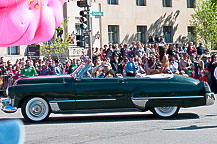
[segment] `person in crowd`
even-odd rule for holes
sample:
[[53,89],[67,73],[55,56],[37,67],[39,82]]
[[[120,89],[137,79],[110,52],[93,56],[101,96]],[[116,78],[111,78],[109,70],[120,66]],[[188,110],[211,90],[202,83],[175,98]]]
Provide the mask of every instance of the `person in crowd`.
[[140,52],[143,56],[144,52],[144,48],[143,50],[141,42],[137,42],[135,50],[135,54],[133,55],[139,55]]
[[152,36],[150,34],[148,41],[149,44],[153,44],[154,42],[154,40]]
[[155,43],[159,43],[160,41],[160,39],[156,34],[154,38],[155,39]]
[[173,74],[174,73],[179,74],[178,68],[179,66],[177,62],[176,63],[175,58],[176,57],[172,56],[170,62],[169,63],[169,67]]
[[[71,64],[68,71],[68,74],[70,74],[74,72],[78,66],[76,63],[76,60],[74,59],[72,59]],[[86,59],[85,58],[85,60],[86,60]]]
[[169,47],[167,51],[167,54],[169,54],[169,56],[174,56],[176,52],[175,49],[174,45],[173,44],[169,44]]
[[120,73],[119,67],[120,67],[119,57],[116,53],[116,55],[114,55],[114,57],[112,61],[111,62],[112,69],[116,74],[119,73]]
[[65,62],[63,70],[63,74],[69,74],[70,72],[70,64],[68,60],[66,61]]
[[148,64],[149,68],[149,73],[152,74],[157,74],[158,73],[161,66],[159,62],[158,62],[156,57],[154,56],[152,56],[151,60]]
[[126,57],[127,56],[128,46],[127,44],[124,44],[122,50],[121,48],[121,53],[122,57]]
[[16,66],[14,72],[14,80],[20,79],[19,78],[19,76],[21,76],[20,72],[21,73],[20,67],[18,66]]
[[190,42],[188,48],[187,47],[187,52],[189,55],[193,55],[196,56],[197,49],[195,47],[193,43],[194,42]]
[[61,75],[62,73],[62,71],[59,65],[59,61],[57,60],[55,60],[54,74],[55,75]]
[[217,55],[215,54],[214,53],[211,57],[211,60],[208,66],[209,70],[208,81],[210,87],[213,92],[217,92],[216,85],[217,87],[216,83],[216,80],[214,74],[215,69],[217,64]]
[[136,72],[139,72],[136,74],[140,77],[142,77],[146,75],[146,72],[144,64],[142,63],[142,59],[141,58],[137,58],[136,60],[138,64],[138,69],[140,69]]
[[208,82],[208,77],[207,76],[208,72],[205,70],[202,72],[201,73],[200,81]]
[[5,63],[4,60],[0,66],[0,75],[6,75],[7,71],[6,61]]
[[201,55],[204,54],[204,48],[202,44],[203,43],[199,43],[199,46],[197,48],[197,55]]
[[125,68],[126,74],[126,76],[134,77],[136,75],[138,68],[138,67],[134,61],[134,57],[130,57],[130,61],[126,64]]
[[42,68],[40,72],[40,76],[49,75],[49,69],[46,65],[42,65]]
[[191,66],[191,73],[190,77],[195,78],[193,79],[198,79],[198,75],[197,74],[195,65],[192,63]]
[[22,70],[21,68],[21,73],[19,74],[26,76],[34,76],[38,73],[37,72],[35,68],[34,66],[33,68],[31,61],[30,60],[26,60],[26,65]]
[[159,58],[161,65],[161,69],[160,67],[159,73],[172,73],[170,72],[169,63],[168,56],[166,54],[166,50],[165,46],[159,46]]

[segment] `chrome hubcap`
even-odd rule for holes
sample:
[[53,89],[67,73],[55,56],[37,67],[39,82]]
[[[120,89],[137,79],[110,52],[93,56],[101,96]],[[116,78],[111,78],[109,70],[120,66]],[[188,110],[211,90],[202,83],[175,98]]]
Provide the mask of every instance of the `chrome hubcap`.
[[165,113],[169,113],[175,108],[173,107],[160,107],[158,108],[160,112]]
[[35,117],[39,117],[43,115],[45,112],[46,107],[45,107],[44,103],[43,103],[40,101],[35,101],[31,103],[29,107],[29,111],[31,115]]

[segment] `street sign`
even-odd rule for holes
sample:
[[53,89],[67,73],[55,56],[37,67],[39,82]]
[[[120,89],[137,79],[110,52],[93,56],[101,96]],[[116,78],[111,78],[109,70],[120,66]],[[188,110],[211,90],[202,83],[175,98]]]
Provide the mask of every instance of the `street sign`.
[[93,10],[92,15],[93,16],[103,16],[103,12],[94,12]]

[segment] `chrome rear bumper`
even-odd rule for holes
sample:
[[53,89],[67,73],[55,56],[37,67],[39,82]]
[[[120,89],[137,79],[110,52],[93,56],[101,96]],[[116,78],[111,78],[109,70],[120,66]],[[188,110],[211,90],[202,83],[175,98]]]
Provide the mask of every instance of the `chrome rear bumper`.
[[206,93],[205,97],[206,95],[206,105],[210,105],[214,104],[215,100],[215,98],[214,93]]
[[9,99],[3,99],[1,103],[2,103],[2,107],[1,110],[6,113],[13,113],[17,111],[17,107],[11,106],[9,103]]

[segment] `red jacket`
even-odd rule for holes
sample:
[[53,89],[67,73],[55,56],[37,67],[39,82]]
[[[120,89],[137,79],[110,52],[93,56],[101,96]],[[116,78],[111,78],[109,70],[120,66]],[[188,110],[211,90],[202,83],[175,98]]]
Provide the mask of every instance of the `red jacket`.
[[187,52],[190,56],[193,52],[194,56],[197,51],[197,48],[196,50],[195,46],[190,47],[190,45],[187,49]]

